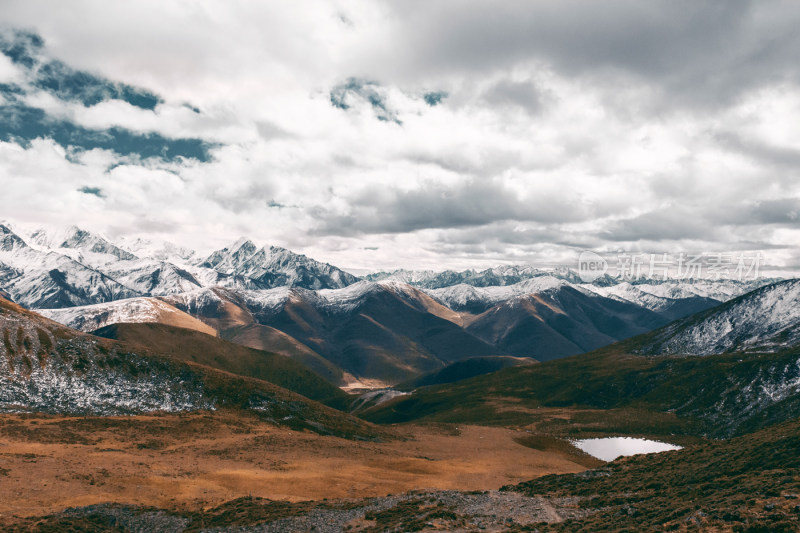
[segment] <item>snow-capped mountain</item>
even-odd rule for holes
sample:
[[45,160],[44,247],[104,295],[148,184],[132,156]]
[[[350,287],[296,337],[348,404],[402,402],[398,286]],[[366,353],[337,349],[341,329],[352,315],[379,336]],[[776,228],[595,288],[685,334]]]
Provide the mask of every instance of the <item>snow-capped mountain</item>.
[[[413,377],[417,371],[431,371],[462,357],[509,355],[546,359],[579,353],[656,328],[735,298],[767,282],[763,279],[745,282],[726,280],[623,280],[606,276],[588,285],[569,270],[542,270],[522,265],[458,272],[399,271],[367,277],[381,281],[360,280],[336,267],[275,246],[260,246],[246,238],[204,257],[173,244],[132,239],[112,239],[73,226],[59,231],[14,231],[12,227],[0,225],[0,288],[14,301],[71,326],[89,331],[116,323],[156,322],[199,330],[254,347],[288,353],[339,383],[354,379],[377,379],[387,383]],[[704,353],[735,348],[740,343],[762,346],[776,312],[765,308],[754,313],[751,331],[757,333],[759,313],[766,332],[753,342],[734,339],[727,344],[724,325],[706,326],[708,347],[698,348],[675,336],[682,349]],[[781,339],[792,341],[791,333],[780,330]],[[700,334],[683,333],[694,339]]]
[[729,301],[722,305],[675,322],[657,331],[636,351],[645,354],[678,354],[707,355],[732,351],[769,352],[800,345],[800,278],[771,284]]
[[516,284],[529,279],[545,276],[558,278],[573,282],[580,282],[579,277],[576,273],[567,269],[549,270],[542,270],[529,265],[502,265],[480,271],[472,269],[458,272],[450,270],[439,272],[428,270],[421,271],[405,270],[396,270],[392,272],[381,272],[368,275],[364,278],[372,281],[391,280],[406,283],[416,287],[433,290],[462,284],[477,287],[503,286]]
[[730,279],[695,279],[691,278],[683,280],[657,280],[646,278],[641,278],[631,282],[638,289],[656,296],[675,299],[699,297],[704,298],[709,298],[722,302],[727,301],[763,286],[780,280],[775,278],[762,278],[742,280]]
[[392,384],[428,371],[439,369],[453,361],[468,357],[497,355],[495,348],[466,332],[455,319],[458,315],[417,289],[397,282],[379,282],[361,281],[340,289],[311,290],[298,287],[281,287],[258,291],[218,288],[197,290],[184,294],[165,297],[166,301],[218,328],[221,337],[256,346],[259,339],[268,339],[275,346],[288,342],[307,352],[296,356],[319,368],[323,362],[345,373],[344,382]]
[[[694,313],[699,312],[719,304],[721,300],[707,297],[680,287],[670,285],[663,287],[668,289],[669,296],[659,296],[655,294],[662,285],[634,285],[628,282],[624,282],[616,285],[599,286],[591,284],[584,284],[578,285],[581,289],[610,298],[637,304],[645,308],[658,313],[672,320],[684,317]],[[657,289],[651,292],[647,289]]]
[[42,229],[34,231],[28,238],[29,243],[33,246],[45,251],[55,251],[71,258],[83,264],[94,268],[112,262],[138,259],[135,255],[113,244],[100,235],[83,230],[74,225],[63,230],[52,232]]
[[28,307],[67,307],[141,296],[139,292],[94,269],[60,253],[33,248],[6,226],[0,225],[0,287],[9,293],[14,301]]
[[518,297],[531,294],[536,294],[550,289],[573,285],[568,282],[550,275],[542,275],[509,285],[478,287],[464,283],[437,289],[428,289],[424,291],[454,310],[480,313],[502,302]]
[[258,248],[253,242],[247,239],[240,239],[230,246],[214,252],[198,266],[214,270],[223,276],[218,279],[219,285],[252,289],[269,289],[286,286],[310,289],[333,289],[342,288],[357,282],[358,278],[331,265],[314,260],[283,248],[271,246]]
[[132,253],[138,257],[144,257],[162,261],[169,262],[181,267],[188,267],[197,263],[197,253],[193,250],[178,245],[168,241],[157,241],[139,238],[119,237],[118,242],[120,247]]
[[[541,361],[554,359],[590,351],[637,334],[645,333],[670,321],[665,317],[631,302],[604,297],[594,293],[582,291],[565,281],[552,279],[548,286],[532,293],[521,294],[503,300],[470,320],[465,330],[514,356],[534,358]],[[528,284],[542,278],[522,282]]]
[[341,288],[356,282],[357,278],[335,267],[279,247],[258,247],[251,241],[242,239],[233,246],[215,252],[205,259],[198,259],[195,252],[167,242],[155,242],[138,239],[121,239],[116,243],[103,236],[74,226],[56,231],[40,229],[29,232],[16,232],[4,224],[0,230],[0,289],[8,292],[12,299],[29,308],[58,308],[88,305],[141,296],[164,296],[189,292],[205,287],[219,286],[247,290],[259,290],[288,286],[312,289]]

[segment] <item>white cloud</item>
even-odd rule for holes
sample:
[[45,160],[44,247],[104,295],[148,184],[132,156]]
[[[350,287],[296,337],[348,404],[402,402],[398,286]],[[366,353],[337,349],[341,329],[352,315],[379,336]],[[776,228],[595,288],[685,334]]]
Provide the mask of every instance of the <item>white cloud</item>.
[[[724,8],[716,21],[702,5],[684,13],[672,2],[612,2],[595,18],[579,0],[550,4],[436,2],[412,3],[351,1],[278,3],[220,2],[119,4],[86,0],[42,8],[34,2],[6,1],[3,17],[7,24],[36,30],[45,38],[47,52],[71,66],[151,90],[165,100],[150,112],[113,99],[88,107],[39,92],[28,96],[27,103],[90,129],[119,127],[173,137],[197,137],[220,144],[211,162],[129,164],[100,149],[69,158],[52,143],[37,140],[28,150],[3,142],[0,171],[7,193],[0,202],[4,215],[26,221],[78,222],[114,233],[145,232],[208,249],[246,234],[352,268],[487,266],[504,260],[549,263],[569,257],[578,247],[727,248],[762,245],[777,265],[796,260],[796,229],[787,222],[757,224],[723,215],[758,201],[800,197],[795,170],[800,162],[800,94],[787,23],[798,11],[787,4],[769,3],[787,17],[772,17],[766,8]],[[352,77],[375,81],[386,106],[402,124],[378,120],[370,99],[354,98],[346,111],[330,105],[330,89]],[[758,65],[743,59],[759,51],[759,36],[774,39]],[[446,91],[447,97],[433,108],[423,101],[425,91]],[[1,55],[0,80],[21,74]],[[102,188],[104,198],[77,192],[83,186]],[[409,216],[414,205],[444,211]],[[451,198],[476,202],[459,210]],[[736,46],[719,46],[729,35]]]
[[4,55],[0,54],[0,83],[8,84],[11,83],[18,83],[24,80],[24,76],[22,72],[18,67],[14,65],[12,61]]

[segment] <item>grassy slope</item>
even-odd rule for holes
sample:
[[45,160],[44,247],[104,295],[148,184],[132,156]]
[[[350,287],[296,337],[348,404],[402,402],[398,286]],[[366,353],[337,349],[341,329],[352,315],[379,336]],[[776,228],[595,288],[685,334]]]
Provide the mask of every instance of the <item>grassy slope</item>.
[[534,359],[509,356],[494,356],[492,357],[476,357],[452,363],[442,369],[419,377],[395,386],[395,389],[410,391],[419,387],[451,383],[515,366],[520,366],[537,363]]
[[[596,416],[608,418],[620,410],[642,413],[626,423],[630,432],[728,435],[753,430],[800,414],[800,398],[794,394],[770,406],[758,405],[760,380],[795,378],[799,370],[800,348],[773,354],[731,354],[703,357],[641,357],[618,352],[620,345],[588,354],[522,367],[509,368],[495,373],[449,384],[422,389],[409,396],[401,397],[364,413],[362,417],[373,422],[390,423],[423,420],[443,422],[509,424],[528,425],[536,419],[537,408],[575,408],[602,411]],[[741,392],[750,385],[748,397]]]
[[556,525],[541,525],[538,530],[581,531],[664,531],[698,527],[726,531],[797,531],[800,527],[800,456],[800,420],[794,420],[726,441],[711,442],[679,451],[620,459],[596,470],[573,475],[551,475],[502,490],[514,490],[530,495],[545,495],[554,497],[575,496],[580,497],[580,506],[596,512],[585,518]]
[[95,332],[96,335],[140,345],[147,349],[235,374],[264,380],[335,408],[347,409],[351,397],[300,363],[288,357],[243,346],[192,330],[161,324],[139,323],[110,325]]
[[[10,367],[18,369],[11,372],[16,379],[25,379],[30,373],[19,361],[28,361],[27,369],[39,364],[49,372],[62,372],[65,368],[77,379],[87,371],[103,371],[111,375],[126,375],[137,379],[143,376],[150,380],[168,377],[177,379],[189,389],[202,391],[203,397],[220,409],[229,409],[252,414],[280,425],[299,430],[309,430],[323,434],[331,434],[348,438],[377,438],[387,435],[384,431],[363,421],[264,380],[236,374],[137,344],[97,337],[67,328],[4,299],[0,299],[0,336]],[[28,345],[34,344],[20,326],[17,342],[13,342],[8,328],[24,324],[32,331],[48,331],[56,344],[49,343],[44,351]],[[46,412],[83,414],[85,409],[79,406],[63,405],[58,396],[50,398],[52,405]]]
[[253,323],[229,328],[221,331],[219,336],[225,340],[255,349],[277,353],[291,358],[301,363],[334,385],[340,386],[346,383],[343,371],[300,342],[281,331],[267,326]]

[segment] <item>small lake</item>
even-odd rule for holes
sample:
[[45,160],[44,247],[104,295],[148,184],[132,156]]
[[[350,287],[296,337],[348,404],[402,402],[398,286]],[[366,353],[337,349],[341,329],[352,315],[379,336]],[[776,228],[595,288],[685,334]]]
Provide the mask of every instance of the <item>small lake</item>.
[[622,437],[611,437],[607,438],[599,438],[585,439],[572,441],[573,445],[592,456],[605,461],[612,461],[621,456],[628,456],[640,454],[657,453],[661,452],[681,449],[683,447],[667,443],[640,438]]

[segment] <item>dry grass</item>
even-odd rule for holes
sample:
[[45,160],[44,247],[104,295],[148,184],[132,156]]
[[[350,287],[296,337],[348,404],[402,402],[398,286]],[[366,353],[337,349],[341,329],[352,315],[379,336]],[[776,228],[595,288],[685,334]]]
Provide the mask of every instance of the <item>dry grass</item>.
[[329,498],[369,497],[420,489],[486,490],[552,473],[582,472],[587,462],[567,446],[529,447],[528,433],[500,428],[439,426],[406,426],[391,428],[400,438],[382,443],[354,441],[279,428],[239,414],[221,413],[100,418],[61,417],[38,415],[3,415],[0,419],[0,516],[32,516],[58,511],[67,507],[112,502],[191,510],[205,508],[245,496],[294,501]]

